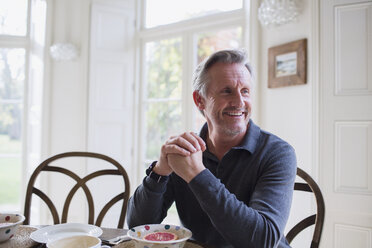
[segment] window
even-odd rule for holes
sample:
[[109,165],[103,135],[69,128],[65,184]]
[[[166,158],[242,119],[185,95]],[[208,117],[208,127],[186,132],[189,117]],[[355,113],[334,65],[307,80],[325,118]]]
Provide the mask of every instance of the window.
[[[230,1],[222,0],[209,1],[191,0],[186,1],[162,0],[146,0],[146,23],[145,27],[148,28],[154,27],[156,26],[169,24],[180,21],[218,13],[239,9],[243,7],[243,0],[228,0]],[[170,10],[165,13],[164,9]]]
[[23,119],[25,78],[26,66],[26,48],[25,43],[21,45],[15,45],[16,38],[26,38],[28,1],[0,1],[0,39],[4,40],[9,37],[8,41],[4,41],[5,45],[0,46],[0,205],[7,205],[11,209],[13,205],[18,206],[20,201],[22,160],[22,147],[23,135],[22,131]]
[[144,98],[146,139],[147,141],[145,158],[147,163],[158,158],[159,152],[159,148],[164,140],[174,133],[178,133],[181,129],[181,125],[182,77],[182,45],[180,37],[166,39],[146,43],[146,80],[147,84],[146,91],[146,97]]
[[[186,131],[198,132],[205,122],[204,118],[195,107],[192,97],[192,74],[198,63],[215,51],[232,48],[243,48],[245,43],[244,38],[246,15],[242,0],[224,1],[188,1],[144,0],[143,25],[139,34],[140,54],[142,54],[140,65],[140,87],[138,119],[140,124],[138,130],[138,136],[140,141],[138,162],[144,166],[139,169],[137,183],[140,183],[144,174],[144,170],[153,161],[159,158],[161,146],[170,136]],[[166,222],[171,223],[177,222],[176,212],[173,206],[168,213]],[[167,15],[158,10],[167,6]]]
[[28,0],[11,0],[13,1],[0,0],[0,35],[21,36],[25,37],[27,33],[28,6]]
[[23,105],[25,74],[25,48],[0,48],[0,166],[0,180],[1,184],[0,191],[0,204],[15,204],[19,203],[21,175],[22,159],[22,120],[24,104]]
[[[26,177],[24,173],[24,169],[27,162],[28,153],[27,148],[27,142],[35,142],[36,138],[32,139],[28,139],[27,137],[35,134],[36,128],[29,132],[28,121],[31,117],[35,123],[39,119],[32,114],[41,113],[41,108],[32,109],[41,105],[37,100],[41,98],[40,89],[40,81],[42,69],[40,56],[30,48],[33,41],[35,45],[43,45],[36,42],[36,38],[40,38],[40,30],[46,29],[43,25],[40,29],[36,24],[40,24],[40,20],[45,20],[45,2],[42,0],[18,0],[8,1],[0,0],[0,210],[15,211],[21,211],[21,197],[24,195],[21,189],[26,187],[22,183]],[[32,34],[28,28],[34,23]],[[44,37],[44,30],[41,35]],[[32,75],[32,79],[28,78]],[[32,21],[31,16],[34,17]]]

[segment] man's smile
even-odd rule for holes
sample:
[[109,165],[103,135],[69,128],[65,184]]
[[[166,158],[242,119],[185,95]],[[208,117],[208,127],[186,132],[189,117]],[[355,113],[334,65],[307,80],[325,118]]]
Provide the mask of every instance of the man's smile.
[[225,115],[233,117],[239,117],[246,116],[247,111],[241,110],[226,110],[228,111],[223,111],[223,115]]

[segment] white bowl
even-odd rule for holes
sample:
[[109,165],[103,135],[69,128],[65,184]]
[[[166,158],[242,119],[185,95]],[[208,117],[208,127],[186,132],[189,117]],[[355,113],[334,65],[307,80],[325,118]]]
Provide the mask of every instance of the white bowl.
[[76,236],[66,237],[52,241],[53,242],[48,242],[46,246],[49,248],[62,248],[71,247],[90,248],[111,248],[108,246],[102,246],[101,244],[101,240],[97,237],[92,236],[88,235],[79,235],[81,236]]
[[[185,244],[188,239],[192,237],[192,232],[186,228],[180,226],[164,224],[149,224],[135,227],[130,229],[127,234],[134,242],[136,248],[182,248]],[[144,236],[150,233],[159,232],[165,232],[171,232],[177,235],[178,239],[170,241],[151,241],[143,239]]]
[[14,236],[20,224],[22,224],[25,219],[24,215],[12,213],[0,213],[0,242],[3,242],[8,240]]

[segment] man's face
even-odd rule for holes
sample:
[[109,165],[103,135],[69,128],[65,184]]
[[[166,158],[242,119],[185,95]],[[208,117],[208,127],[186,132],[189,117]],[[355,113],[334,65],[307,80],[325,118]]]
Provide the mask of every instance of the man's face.
[[243,64],[231,64],[215,63],[209,70],[209,81],[207,87],[207,94],[205,99],[199,96],[200,102],[198,105],[199,109],[203,110],[208,124],[209,131],[218,135],[222,134],[230,136],[235,136],[239,134],[245,134],[251,114],[251,91],[252,81],[250,73]]

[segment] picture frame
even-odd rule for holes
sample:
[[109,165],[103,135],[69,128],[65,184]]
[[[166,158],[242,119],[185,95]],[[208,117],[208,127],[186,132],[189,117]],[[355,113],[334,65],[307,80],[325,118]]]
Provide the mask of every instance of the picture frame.
[[269,74],[268,77],[268,88],[275,88],[296,85],[306,84],[307,78],[307,39],[302,39],[296,41],[269,48],[268,55],[268,69]]

